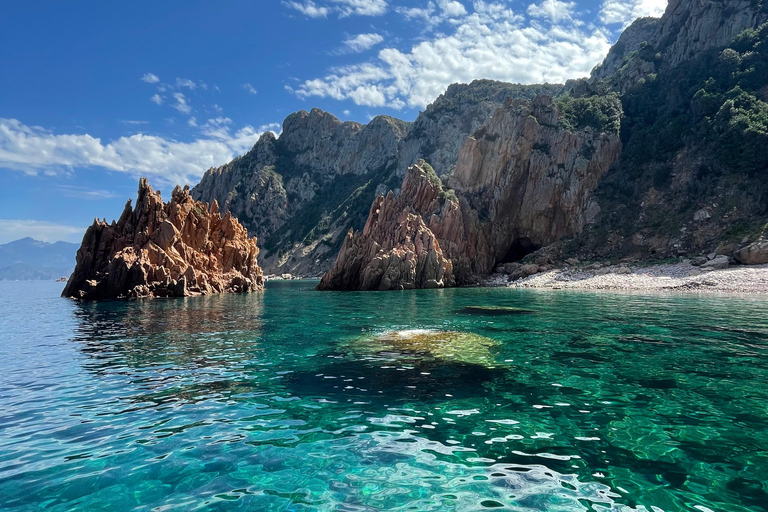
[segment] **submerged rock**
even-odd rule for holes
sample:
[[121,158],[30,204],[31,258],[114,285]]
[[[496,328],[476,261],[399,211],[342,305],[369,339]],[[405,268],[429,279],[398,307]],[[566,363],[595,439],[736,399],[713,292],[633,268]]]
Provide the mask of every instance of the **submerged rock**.
[[210,205],[193,201],[187,188],[175,187],[170,202],[164,203],[159,192],[154,192],[146,179],[140,179],[135,210],[129,199],[119,220],[111,224],[96,220],[87,230],[77,254],[77,265],[61,296],[89,300],[142,297],[178,297],[230,292],[249,292],[263,289],[263,276],[256,260],[259,252],[255,238],[248,238],[246,230],[229,214],[220,216],[216,200]]
[[467,332],[431,330],[423,329],[387,331],[356,339],[351,343],[350,347],[353,351],[368,354],[395,354],[401,356],[414,356],[421,360],[433,359],[471,364],[492,368],[494,360],[491,349],[499,343],[490,338]]
[[464,308],[463,313],[495,316],[508,315],[514,315],[535,314],[535,311],[516,307],[496,306],[469,306]]

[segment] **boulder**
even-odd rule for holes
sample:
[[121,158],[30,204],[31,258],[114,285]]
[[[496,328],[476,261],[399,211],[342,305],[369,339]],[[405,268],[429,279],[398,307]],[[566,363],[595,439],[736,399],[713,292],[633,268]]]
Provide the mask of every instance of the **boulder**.
[[714,270],[727,269],[730,265],[729,257],[724,255],[720,255],[722,256],[717,256],[702,265],[701,268],[705,269]]
[[762,240],[749,245],[736,251],[733,256],[736,261],[744,265],[753,265],[768,264],[768,241]]
[[136,208],[129,199],[119,220],[110,224],[97,220],[87,229],[76,258],[76,267],[61,296],[79,299],[91,300],[145,297],[179,297],[228,292],[249,292],[263,289],[263,276],[256,260],[259,252],[255,238],[248,238],[247,231],[229,214],[220,216],[216,201],[211,205],[193,201],[188,188],[174,188],[171,201],[164,204],[159,191],[153,191],[146,179],[140,179]]

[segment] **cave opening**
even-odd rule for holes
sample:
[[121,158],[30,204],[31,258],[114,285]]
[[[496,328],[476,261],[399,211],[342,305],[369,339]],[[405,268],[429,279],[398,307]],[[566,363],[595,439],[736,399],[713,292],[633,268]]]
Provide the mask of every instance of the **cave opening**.
[[540,248],[541,247],[535,244],[530,238],[524,237],[519,237],[513,241],[506,254],[497,264],[502,264],[518,262],[527,256]]

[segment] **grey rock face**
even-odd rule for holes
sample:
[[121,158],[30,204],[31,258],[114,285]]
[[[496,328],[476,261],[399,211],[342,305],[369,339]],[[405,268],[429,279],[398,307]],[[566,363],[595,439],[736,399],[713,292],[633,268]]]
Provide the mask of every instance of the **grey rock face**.
[[330,268],[334,256],[350,227],[361,228],[376,193],[383,193],[400,182],[407,168],[422,158],[434,164],[439,174],[449,174],[453,170],[461,147],[468,136],[488,121],[495,110],[502,106],[507,98],[532,98],[541,92],[554,93],[562,89],[559,85],[523,86],[480,79],[468,85],[453,85],[411,124],[386,116],[378,116],[366,125],[352,122],[342,122],[330,114],[317,109],[295,113],[286,118],[279,139],[270,133],[263,136],[249,153],[222,167],[209,170],[191,193],[196,199],[210,202],[215,199],[224,211],[232,213],[260,240],[263,252],[260,262],[268,274],[318,275]]
[[609,53],[604,62],[593,70],[590,81],[594,83],[602,79],[609,80],[614,90],[624,93],[640,80],[663,69],[673,68],[711,48],[718,48],[726,45],[745,29],[756,27],[768,19],[768,13],[760,10],[756,2],[749,0],[670,0],[664,15],[659,19],[646,18],[637,20],[625,31]]
[[753,265],[768,264],[768,241],[762,240],[751,244],[735,252],[734,257],[739,263],[746,265]]

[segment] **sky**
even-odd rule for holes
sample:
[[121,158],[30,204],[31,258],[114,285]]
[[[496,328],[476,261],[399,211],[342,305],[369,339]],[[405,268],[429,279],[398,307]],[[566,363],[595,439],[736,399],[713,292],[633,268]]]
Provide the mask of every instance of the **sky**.
[[94,218],[118,218],[127,199],[136,196],[138,177],[145,176],[167,196],[175,184],[196,184],[205,171],[248,151],[265,130],[280,134],[283,119],[293,112],[318,107],[343,119],[364,123],[382,113],[410,121],[452,83],[488,78],[517,83],[559,83],[588,75],[625,28],[637,17],[662,15],[668,0],[230,0],[224,1],[178,0],[115,2],[76,0],[71,2],[26,0],[4,3],[0,33],[0,245],[28,235],[43,241],[78,241]]

